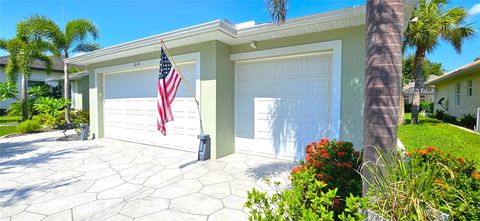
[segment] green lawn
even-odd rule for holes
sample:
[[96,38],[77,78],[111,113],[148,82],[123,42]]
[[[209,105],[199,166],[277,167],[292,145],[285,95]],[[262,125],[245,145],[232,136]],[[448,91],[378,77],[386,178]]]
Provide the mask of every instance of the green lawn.
[[0,137],[8,134],[12,134],[16,132],[16,126],[0,126]]
[[[405,146],[408,151],[429,146],[437,147],[443,152],[449,152],[455,156],[459,156],[476,161],[480,166],[480,154],[477,153],[480,151],[480,135],[463,130],[445,123],[441,123],[436,119],[425,117],[421,117],[419,125],[410,125],[408,124],[400,126],[399,131],[399,138]],[[408,123],[410,119],[410,114],[406,114],[406,119]]]
[[18,117],[4,116],[0,116],[0,124],[11,123],[17,122],[22,118]]

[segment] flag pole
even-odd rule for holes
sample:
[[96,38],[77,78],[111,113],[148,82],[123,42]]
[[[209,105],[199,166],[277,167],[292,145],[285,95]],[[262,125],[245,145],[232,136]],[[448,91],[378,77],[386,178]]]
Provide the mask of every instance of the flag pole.
[[204,133],[202,119],[201,115],[199,102],[197,99],[195,94],[191,88],[189,84],[184,77],[182,72],[181,71],[178,67],[170,52],[166,46],[164,40],[163,42],[163,38],[161,38],[160,41],[161,41],[161,45],[165,48],[165,51],[168,57],[170,58],[174,65],[176,70],[178,71],[179,75],[185,84],[191,96],[193,97],[196,104],[199,116],[200,126],[200,135],[203,135]]

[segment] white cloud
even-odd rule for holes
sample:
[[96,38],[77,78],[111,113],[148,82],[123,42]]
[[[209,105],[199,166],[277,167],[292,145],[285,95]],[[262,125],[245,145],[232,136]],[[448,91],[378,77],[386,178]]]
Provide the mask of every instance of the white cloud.
[[469,11],[469,14],[473,16],[473,15],[480,14],[480,3],[475,4]]

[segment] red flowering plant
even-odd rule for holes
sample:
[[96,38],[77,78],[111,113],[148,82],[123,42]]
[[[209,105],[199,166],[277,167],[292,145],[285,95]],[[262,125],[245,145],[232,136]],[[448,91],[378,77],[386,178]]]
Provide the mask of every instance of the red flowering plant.
[[476,162],[466,159],[462,157],[454,156],[449,153],[443,153],[434,147],[425,147],[427,148],[418,149],[407,153],[408,157],[419,159],[426,163],[429,162],[437,162],[444,166],[441,175],[434,180],[438,190],[435,192],[434,200],[437,208],[451,216],[453,220],[477,220],[480,215],[480,172]]
[[310,171],[316,174],[317,179],[327,184],[326,189],[333,189],[337,188],[337,194],[340,199],[344,199],[352,194],[358,197],[361,193],[361,178],[357,171],[361,164],[360,152],[354,150],[353,143],[326,139],[328,138],[324,138],[317,142],[313,142],[306,146],[306,153],[304,161],[300,161],[300,165],[292,169],[292,173],[296,174],[302,171]]

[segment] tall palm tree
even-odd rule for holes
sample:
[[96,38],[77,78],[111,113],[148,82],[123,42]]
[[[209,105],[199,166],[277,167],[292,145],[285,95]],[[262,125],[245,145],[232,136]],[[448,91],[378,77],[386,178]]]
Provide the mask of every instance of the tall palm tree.
[[422,69],[425,59],[426,54],[432,52],[438,45],[440,39],[444,40],[453,46],[457,53],[461,52],[462,45],[464,41],[473,37],[475,33],[474,28],[469,24],[464,24],[469,13],[463,8],[459,7],[455,7],[448,10],[446,8],[449,0],[420,0],[419,3],[412,16],[414,18],[408,25],[404,39],[405,48],[410,48],[415,50],[415,65],[414,94],[412,106],[412,112],[411,123],[415,125],[418,121],[418,116],[420,96],[420,91],[423,86],[424,78],[423,80]]
[[[51,42],[54,46],[58,55],[64,58],[69,58],[72,54],[82,52],[88,52],[99,49],[100,47],[98,43],[88,41],[90,36],[95,41],[99,35],[99,31],[96,25],[91,20],[85,19],[78,19],[72,20],[66,23],[64,29],[60,28],[55,22],[48,18],[43,16],[36,15],[28,18],[28,23],[38,28],[36,30],[49,38]],[[70,89],[69,68],[67,63],[64,63],[64,99],[70,99]],[[71,123],[70,114],[71,108],[69,104],[66,106],[65,119],[67,123]]]
[[45,38],[32,31],[32,27],[28,25],[25,21],[22,21],[17,24],[17,30],[16,37],[10,40],[0,39],[0,49],[5,50],[9,53],[8,63],[6,66],[6,72],[7,80],[14,83],[18,77],[18,73],[21,73],[21,94],[20,98],[22,105],[22,122],[28,118],[27,104],[28,100],[27,93],[28,80],[31,75],[31,65],[35,60],[39,60],[45,63],[47,75],[52,72],[52,62],[49,56],[45,55],[45,52],[52,52],[54,48],[51,44],[47,42]]

